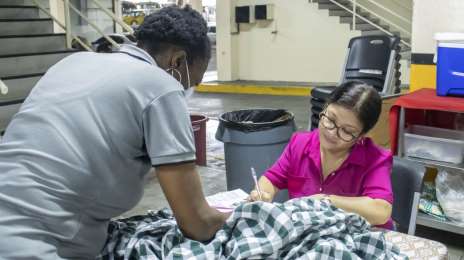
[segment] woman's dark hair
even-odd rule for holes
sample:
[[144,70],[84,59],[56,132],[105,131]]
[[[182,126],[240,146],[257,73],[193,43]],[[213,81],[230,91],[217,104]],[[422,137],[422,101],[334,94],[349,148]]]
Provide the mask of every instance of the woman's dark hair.
[[136,31],[135,35],[140,45],[147,49],[151,54],[157,54],[164,50],[169,45],[175,45],[185,50],[187,54],[187,59],[190,64],[197,59],[209,60],[211,56],[211,44],[207,35],[207,25],[201,14],[194,10],[188,5],[182,8],[175,6],[171,6],[160,9],[160,10],[145,17],[143,22]]
[[331,95],[326,105],[334,104],[342,106],[355,112],[358,118],[363,125],[362,133],[366,133],[374,127],[378,120],[381,110],[382,103],[381,98],[377,90],[371,86],[359,81],[350,81],[344,83],[337,87]]

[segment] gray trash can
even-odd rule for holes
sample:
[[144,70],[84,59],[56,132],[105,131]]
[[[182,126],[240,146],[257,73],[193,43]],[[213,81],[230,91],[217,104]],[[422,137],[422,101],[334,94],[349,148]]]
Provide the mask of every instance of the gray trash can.
[[[221,114],[219,117],[220,122],[216,134],[216,139],[224,143],[224,147],[226,170],[227,190],[231,190],[240,188],[249,193],[254,188],[254,184],[250,168],[254,167],[259,178],[269,167],[271,167],[280,156],[292,135],[296,130],[293,114],[285,110],[279,109],[249,109],[229,112]],[[288,191],[282,190],[275,197],[273,201],[282,202],[288,199]]]

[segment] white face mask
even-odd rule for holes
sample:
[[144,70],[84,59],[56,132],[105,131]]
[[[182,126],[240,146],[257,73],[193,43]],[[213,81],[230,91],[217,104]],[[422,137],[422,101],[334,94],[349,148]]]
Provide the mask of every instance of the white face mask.
[[[184,89],[184,97],[187,99],[191,97],[193,95],[194,91],[193,86],[191,86],[190,75],[188,63],[186,58],[185,61],[185,62],[187,74],[187,80],[188,88],[186,89]],[[178,80],[182,85],[182,74],[177,69],[173,68],[170,68],[166,70],[167,72],[171,71],[171,74],[174,78],[174,71],[179,76],[179,80]]]
[[190,76],[189,68],[188,63],[186,58],[185,60],[186,70],[187,72],[188,88],[184,90],[184,95],[186,99],[188,99],[192,96],[194,92],[194,87],[191,85]]
[[194,88],[192,87],[187,88],[189,89],[184,90],[184,96],[187,100],[188,99],[192,96],[194,92]]

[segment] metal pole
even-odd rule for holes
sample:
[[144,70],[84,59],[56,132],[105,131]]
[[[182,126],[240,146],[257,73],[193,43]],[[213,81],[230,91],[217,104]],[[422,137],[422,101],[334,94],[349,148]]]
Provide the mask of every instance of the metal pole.
[[[95,23],[91,21],[84,15],[74,6],[73,5],[69,5],[70,8],[75,12],[85,21],[94,29],[108,41],[113,45],[113,47],[118,48],[121,46],[112,39],[106,35],[105,34]],[[70,1],[68,0],[64,0],[65,2]]]
[[66,42],[66,46],[68,49],[72,48],[72,33],[71,28],[70,13],[69,4],[69,0],[64,0],[64,10],[65,20]]
[[[54,16],[45,8],[39,3],[38,4],[37,0],[33,0],[34,4],[41,10],[49,16],[49,17],[53,19],[55,23],[57,23],[60,27],[66,31],[66,26],[61,22]],[[85,43],[77,37],[74,37],[70,32],[71,37],[87,50],[89,51],[93,51],[92,48]]]
[[85,43],[78,37],[74,37],[72,38],[76,41],[83,47],[88,51],[93,52],[92,48]]
[[131,34],[135,33],[134,32],[134,30],[128,25],[115,15],[104,7],[100,2],[99,0],[92,0],[99,8],[101,10],[114,20],[117,23],[127,31]]
[[353,0],[353,9],[352,24],[352,30],[355,30],[356,28],[356,0]]
[[398,135],[397,139],[398,141],[397,145],[398,151],[397,153],[399,157],[403,157],[404,155],[404,145],[405,119],[405,109],[404,107],[400,107],[400,115],[398,127]]
[[0,94],[3,95],[7,95],[9,91],[9,89],[7,85],[0,79]]

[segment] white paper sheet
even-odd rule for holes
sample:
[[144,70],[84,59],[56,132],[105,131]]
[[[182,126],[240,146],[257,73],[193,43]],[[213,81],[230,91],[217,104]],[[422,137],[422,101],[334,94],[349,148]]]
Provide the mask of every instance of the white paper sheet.
[[218,193],[207,197],[206,199],[209,205],[223,212],[228,212],[233,211],[233,209],[242,203],[245,202],[249,195],[247,193],[240,189],[235,189],[235,190],[223,192]]

